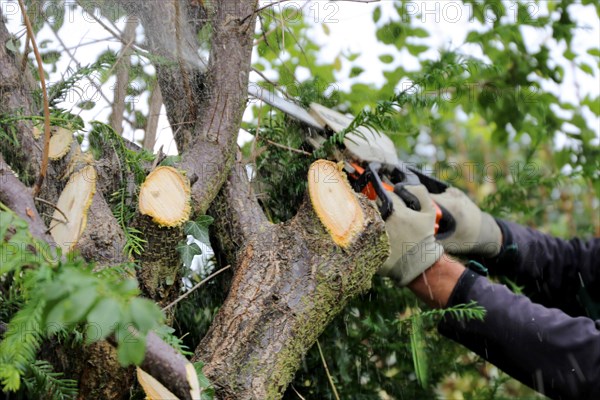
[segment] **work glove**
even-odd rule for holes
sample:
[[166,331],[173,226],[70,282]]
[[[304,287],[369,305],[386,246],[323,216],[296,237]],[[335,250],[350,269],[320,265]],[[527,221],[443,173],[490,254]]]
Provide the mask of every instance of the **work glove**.
[[447,210],[455,221],[454,229],[443,235],[439,235],[438,239],[443,245],[446,252],[459,256],[473,256],[494,257],[500,252],[502,241],[502,234],[498,225],[492,216],[480,210],[478,206],[470,200],[466,194],[455,188],[449,188],[440,194],[431,194],[431,198],[439,205]]
[[393,204],[393,211],[386,221],[386,228],[391,249],[391,254],[379,271],[380,275],[388,276],[399,282],[401,286],[405,286],[434,264],[443,255],[443,246],[434,239],[434,228],[436,213],[434,206],[426,188],[421,185],[404,187],[419,199],[421,211],[415,211],[407,207],[403,201],[395,194],[390,194]]

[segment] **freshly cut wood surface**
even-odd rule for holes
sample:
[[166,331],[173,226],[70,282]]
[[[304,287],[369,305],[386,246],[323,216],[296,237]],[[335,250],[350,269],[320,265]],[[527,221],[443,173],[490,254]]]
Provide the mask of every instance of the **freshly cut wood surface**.
[[87,222],[87,215],[94,195],[96,190],[96,181],[97,175],[94,166],[87,166],[72,175],[60,196],[53,214],[52,227],[50,232],[56,243],[62,248],[63,252],[67,252],[75,246],[86,226]]
[[347,247],[363,229],[365,217],[356,196],[339,167],[334,162],[323,160],[318,160],[309,167],[308,180],[308,189],[313,208],[335,243],[342,247]]
[[160,166],[150,173],[141,187],[139,198],[139,210],[141,214],[150,216],[154,222],[162,226],[173,227],[178,226],[189,219],[190,213],[190,185],[188,180],[178,171],[174,167]]
[[162,384],[149,374],[140,368],[136,366],[136,373],[138,381],[142,387],[146,395],[146,399],[151,400],[176,399],[180,399],[162,385]]
[[50,139],[49,148],[49,158],[52,160],[58,160],[65,156],[69,152],[73,139],[73,132],[64,128],[59,127],[55,127],[53,130],[53,134]]

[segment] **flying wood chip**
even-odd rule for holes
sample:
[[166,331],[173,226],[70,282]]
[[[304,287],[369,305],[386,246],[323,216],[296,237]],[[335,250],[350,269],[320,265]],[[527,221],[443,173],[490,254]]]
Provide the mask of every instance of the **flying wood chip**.
[[311,165],[308,175],[308,189],[313,208],[335,243],[342,247],[348,247],[359,233],[363,231],[365,217],[355,194],[337,164],[324,160],[319,160]]
[[87,220],[87,215],[94,195],[96,190],[96,181],[97,175],[94,166],[86,166],[71,176],[60,196],[56,206],[57,210],[54,211],[52,224],[54,224],[50,232],[56,243],[62,248],[63,252],[68,252],[75,246],[86,226]]
[[190,185],[188,180],[178,171],[174,167],[162,166],[157,168],[149,174],[140,189],[139,202],[139,210],[141,214],[150,216],[154,222],[162,226],[171,227],[175,227],[180,225],[189,219],[191,210],[190,203]]

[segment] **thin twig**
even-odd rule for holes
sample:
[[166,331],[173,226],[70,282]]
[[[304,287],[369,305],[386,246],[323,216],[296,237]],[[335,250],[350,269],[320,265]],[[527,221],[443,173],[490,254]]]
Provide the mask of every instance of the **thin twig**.
[[[53,220],[58,222],[59,223],[67,223],[67,221],[61,220],[60,219],[50,215],[48,214],[42,213],[39,215],[46,217],[47,217]],[[48,232],[49,231],[53,228],[51,227],[52,228],[48,228]]]
[[328,379],[333,392],[334,396],[336,400],[340,400],[338,393],[332,378],[329,371],[328,366],[324,357],[319,341],[317,340],[316,345],[317,343],[318,350]]
[[63,211],[54,204],[44,199],[38,197],[34,197],[34,201],[38,201],[51,207],[57,211],[65,218],[65,222],[67,223],[69,222],[68,218]]
[[[123,44],[126,45],[128,44],[126,40],[123,39],[120,32],[115,32],[106,24],[99,18],[93,12],[88,14],[102,27],[107,31],[115,38]],[[130,46],[137,51],[144,55],[148,55],[150,52],[144,48],[137,44]],[[76,1],[77,5],[83,9],[84,9],[80,1]]]
[[291,385],[290,385],[292,389],[301,400],[305,400],[305,399],[296,389],[293,384]]
[[[279,26],[283,27],[284,23],[283,19],[281,19],[276,22],[276,25],[267,32],[263,33],[261,37],[254,41],[253,46],[255,46],[263,41],[265,41],[270,34],[272,34]],[[289,20],[295,17],[298,13],[302,12],[305,7],[312,1],[308,0],[303,5],[298,8],[294,8],[293,12],[291,12],[287,17],[288,21]],[[257,11],[257,12],[267,7],[265,6]],[[267,6],[274,5],[271,4]],[[283,15],[280,17],[283,18]],[[273,3],[276,4],[278,3]],[[283,36],[283,31],[282,34]]]
[[27,35],[25,47],[23,54],[21,65],[21,73],[24,73],[26,69],[27,65],[29,50],[30,52],[30,40],[29,35]]
[[294,148],[275,142],[268,139],[264,138],[261,137],[260,139],[265,141],[270,144],[276,147],[277,147],[294,152],[305,155],[310,156],[312,156],[312,153],[299,149]]
[[42,90],[44,109],[44,145],[40,173],[33,187],[33,196],[36,197],[40,190],[47,172],[50,135],[50,121],[49,104],[42,60],[35,38],[32,26],[24,4],[22,0],[18,0],[19,4],[27,30],[27,34],[30,40],[38,65],[38,72]]
[[280,93],[285,97],[291,100],[295,100],[294,98],[285,91],[281,89],[281,85],[273,81],[266,77],[262,72],[258,70],[254,67],[251,67],[251,71],[256,73],[268,83],[274,87]]
[[227,270],[231,268],[231,265],[227,265],[227,266],[213,273],[198,283],[194,286],[187,292],[183,294],[162,309],[162,311],[165,311],[187,297],[194,291],[214,277]]
[[[74,53],[70,52],[70,48],[67,48],[64,42],[58,33],[58,32],[52,29],[53,34],[59,43],[63,48],[69,57],[70,59],[68,67],[73,62],[79,70],[83,67],[81,65],[76,59]],[[86,75],[86,79],[91,83],[100,95],[106,102],[110,104],[111,102],[102,90],[101,86],[88,75]],[[82,47],[78,44],[75,48],[76,50]]]
[[278,0],[278,1],[271,3],[257,9],[250,14],[245,17],[240,21],[240,25],[244,23],[245,21],[264,10],[273,6],[278,5],[282,3],[291,0]]

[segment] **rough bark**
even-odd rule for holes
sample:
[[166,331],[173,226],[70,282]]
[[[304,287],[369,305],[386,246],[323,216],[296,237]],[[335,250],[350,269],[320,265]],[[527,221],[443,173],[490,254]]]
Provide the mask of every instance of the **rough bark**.
[[[120,161],[116,160],[114,151],[107,152],[111,158],[95,161],[87,155],[82,154],[75,140],[67,155],[59,160],[50,162],[47,178],[39,195],[48,202],[55,204],[70,174],[91,162],[102,165],[104,174],[100,172],[98,186],[101,190],[94,195],[88,216],[88,224],[94,229],[86,229],[79,241],[79,250],[87,259],[107,264],[119,263],[126,260],[123,254],[124,236],[105,199],[104,194],[110,194],[115,176],[122,178]],[[33,235],[46,241],[52,249],[56,245],[46,232],[46,227],[38,211],[42,207],[40,203],[36,205],[26,184],[32,182],[39,173],[42,153],[41,141],[34,136],[32,123],[23,119],[10,122],[0,127],[16,137],[16,144],[0,146],[0,200],[28,222]],[[119,366],[114,348],[105,342],[100,342],[75,353],[57,342],[43,350],[44,354],[58,366],[58,370],[65,371],[67,377],[77,379],[80,383],[80,398],[119,398],[129,392],[133,375]],[[0,116],[16,118],[39,115],[39,108],[32,103],[32,92],[38,89],[28,70],[24,74],[20,69],[21,55],[10,52],[5,44],[11,37],[6,27],[0,11]],[[19,179],[14,175],[8,165],[19,171]],[[147,357],[152,358],[152,348],[148,347]],[[54,208],[43,206],[51,214]],[[139,148],[126,142],[126,147]]]
[[[38,89],[31,79],[29,73],[22,73],[20,69],[20,55],[10,52],[4,44],[10,39],[10,35],[0,15],[0,61],[0,115],[13,117],[37,115],[36,108],[31,99],[33,91]],[[13,129],[18,146],[1,146],[0,150],[8,164],[19,173],[19,177],[22,182],[31,183],[37,176],[40,170],[42,154],[42,138],[36,139],[33,134],[33,127],[30,121],[21,120],[1,128]],[[39,197],[50,203],[55,204],[70,174],[81,166],[86,164],[88,160],[79,160],[82,156],[78,143],[74,141],[68,154],[59,160],[50,161],[46,178]],[[94,198],[96,214],[100,220],[110,221],[111,230],[99,231],[94,233],[94,237],[101,243],[112,243],[114,247],[124,244],[122,231],[116,222],[103,196],[98,196]],[[122,252],[116,249],[110,253],[115,256],[107,261],[117,263],[123,260]],[[54,211],[52,207],[42,204],[37,205],[42,214],[51,215]],[[88,241],[88,247],[81,250],[91,255],[95,254],[94,241]],[[111,163],[113,169],[118,167],[118,163]],[[99,187],[110,185],[101,181]],[[97,252],[106,252],[100,248]]]
[[[234,260],[236,270],[231,291],[209,333],[196,350],[196,357],[208,362],[206,372],[219,389],[223,398],[276,398],[281,396],[305,353],[335,314],[339,312],[349,298],[367,289],[372,276],[387,255],[388,246],[383,223],[374,207],[364,199],[359,200],[364,216],[364,228],[345,248],[334,242],[307,200],[296,217],[284,225],[272,225],[267,222],[239,169],[230,174],[234,159],[237,135],[246,100],[257,0],[231,0],[215,2],[122,0],[119,4],[140,17],[148,36],[149,48],[157,59],[158,80],[164,96],[164,101],[182,159],[179,168],[185,170],[190,180],[194,212],[204,214],[229,176],[228,184],[222,190],[223,201],[234,205],[230,210],[217,210],[224,231],[233,232],[232,240],[222,243]],[[26,115],[32,115],[26,86],[14,72],[15,56],[9,55],[0,45],[0,79],[0,111],[11,115],[21,112]],[[106,355],[98,354],[97,365],[82,367],[82,387],[87,388],[81,395],[97,398],[93,390],[107,380],[118,381],[119,386],[97,396],[116,399],[124,383],[114,376],[123,373],[117,367],[107,372],[104,367],[111,364]],[[103,195],[110,192],[115,177],[127,179],[118,160],[111,151],[96,162],[99,171],[98,200],[101,204],[98,221],[105,215],[108,208]],[[18,134],[22,149],[14,152],[16,165],[36,177],[42,149],[25,126]],[[197,30],[203,23],[187,20],[192,15],[206,17],[213,30],[208,64],[198,58]],[[74,151],[47,173],[56,180],[45,184],[57,192],[48,195],[49,202],[58,197],[60,180],[79,153]],[[90,244],[89,257],[103,256],[95,243],[110,243],[91,236],[85,242]],[[164,367],[169,363],[158,366],[175,374],[161,373],[171,382],[181,377],[181,368]],[[0,20],[0,39],[8,34]],[[123,234],[117,225],[105,229]]]
[[163,102],[160,86],[156,84],[150,95],[148,115],[143,142],[143,148],[151,152],[153,152],[156,141],[158,123]]
[[[236,271],[229,294],[208,333],[196,350],[195,358],[206,362],[205,372],[217,387],[222,399],[276,399],[281,397],[306,352],[331,320],[345,305],[350,298],[369,289],[373,275],[388,255],[389,248],[383,222],[371,203],[361,196],[359,202],[363,217],[362,228],[345,248],[334,243],[332,235],[315,212],[310,201],[306,200],[295,217],[287,223],[280,225],[270,225],[252,233],[237,258]],[[347,190],[354,194],[345,181],[339,183],[347,186]]]
[[[0,115],[7,116],[32,115],[31,110],[35,108],[33,104],[31,94],[36,87],[32,80],[24,79],[27,74],[22,74],[19,67],[20,61],[20,55],[10,51],[5,44],[12,38],[3,21],[2,11],[0,8]],[[11,124],[18,142],[12,146],[6,144],[0,147],[0,151],[4,154],[6,161],[16,170],[23,181],[30,183],[39,175],[42,146],[33,138],[31,121],[21,121]],[[6,131],[9,129],[8,124],[0,128]]]
[[209,214],[216,220],[211,229],[211,233],[215,238],[215,246],[219,253],[223,254],[229,264],[235,267],[238,253],[252,236],[266,229],[270,229],[271,225],[257,201],[252,187],[249,182],[246,167],[241,163],[236,161],[227,180],[209,210]]
[[47,242],[54,246],[54,241],[47,231],[47,229],[35,206],[31,192],[14,174],[11,168],[5,162],[0,153],[0,202],[11,209],[20,217],[28,222],[30,231],[32,236]]
[[[147,33],[148,44],[152,53],[160,57],[157,67],[157,74],[168,116],[182,161],[179,167],[187,172],[193,183],[192,194],[195,213],[204,214],[224,183],[233,164],[237,136],[247,98],[247,90],[255,20],[252,16],[256,8],[257,0],[231,0],[211,3],[202,13],[196,11],[200,3],[188,1],[160,2],[146,2],[138,0],[121,0],[120,4],[128,11],[138,16]],[[196,34],[198,20],[188,21],[189,15],[205,14],[213,29],[208,63],[196,55],[199,47]],[[152,29],[160,25],[162,29]]]
[[129,83],[129,73],[131,65],[131,57],[132,51],[131,46],[135,39],[135,32],[138,22],[137,18],[132,17],[127,20],[123,33],[122,40],[125,44],[122,51],[116,67],[116,82],[115,86],[112,113],[110,117],[110,125],[118,135],[122,135],[123,131],[123,124],[127,91]]

